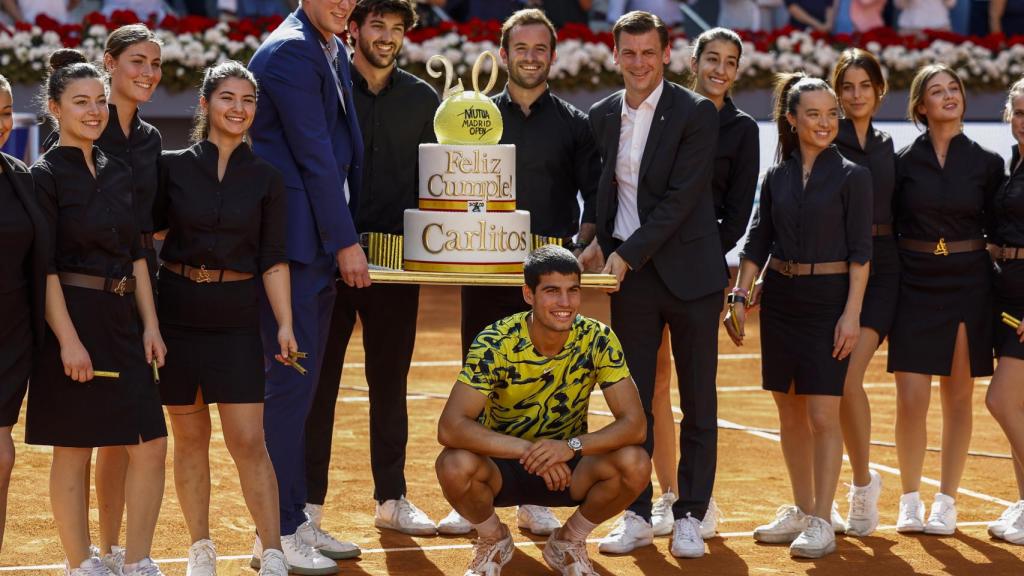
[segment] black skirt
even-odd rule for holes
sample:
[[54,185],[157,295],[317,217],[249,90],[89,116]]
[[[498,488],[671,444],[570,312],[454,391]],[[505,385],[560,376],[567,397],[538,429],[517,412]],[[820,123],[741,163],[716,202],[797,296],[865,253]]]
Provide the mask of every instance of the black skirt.
[[197,390],[202,390],[203,403],[262,403],[264,398],[265,362],[259,328],[259,289],[256,278],[243,281],[199,284],[163,268],[160,272],[158,313],[163,337],[168,349],[167,361],[161,372],[160,394],[164,405],[193,405]]
[[17,422],[26,391],[32,365],[32,349],[33,337],[31,327],[31,306],[27,286],[0,295],[0,344],[0,427],[11,427]]
[[842,396],[849,359],[839,361],[832,357],[834,330],[844,310],[849,290],[849,278],[847,274],[793,277],[789,278],[770,269],[766,274],[760,319],[763,388],[770,391],[786,393],[794,386],[796,394]]
[[109,292],[66,286],[62,286],[69,314],[82,343],[89,354],[94,370],[119,372],[119,378],[97,377],[86,383],[75,382],[65,375],[58,342],[52,331],[48,329],[42,349],[34,366],[28,398],[26,443],[68,447],[93,447],[136,444],[168,435],[163,412],[150,366],[146,362],[133,295],[119,296]]
[[862,328],[870,328],[879,334],[879,345],[890,332],[896,314],[900,285],[900,262],[896,241],[892,236],[874,237],[869,280],[866,289],[862,307],[861,324]]
[[1024,260],[996,261],[994,280],[994,299],[995,303],[993,320],[995,353],[996,358],[1005,356],[1024,360],[1024,346],[1015,330],[1001,322],[1001,314],[1005,311],[1019,320],[1024,318]]
[[986,250],[938,256],[932,254],[901,249],[901,284],[898,309],[891,333],[888,364],[888,372],[906,372],[945,376],[950,375],[957,331],[960,323],[965,324],[968,339],[971,377],[989,376],[993,375],[992,344],[992,296],[991,261]]

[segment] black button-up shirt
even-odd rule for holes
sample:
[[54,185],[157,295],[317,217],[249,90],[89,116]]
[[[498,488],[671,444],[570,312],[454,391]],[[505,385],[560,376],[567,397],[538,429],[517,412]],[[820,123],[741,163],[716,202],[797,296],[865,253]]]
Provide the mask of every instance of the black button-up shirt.
[[873,125],[869,126],[864,148],[861,147],[853,122],[844,118],[839,124],[839,129],[835,144],[842,155],[849,160],[870,170],[872,178],[874,224],[891,224],[893,220],[893,196],[895,185],[896,157],[893,143],[889,134],[875,129]]
[[531,106],[529,116],[525,115],[519,105],[513,102],[507,88],[492,98],[502,114],[504,129],[500,144],[516,144],[516,197],[517,209],[529,211],[531,216],[531,230],[533,234],[561,238],[573,237],[578,231],[581,217],[576,193],[582,194],[584,205],[582,220],[588,223],[596,222],[596,194],[601,172],[601,166],[595,141],[590,128],[587,115],[546,90]]
[[439,105],[439,99],[433,87],[396,66],[386,84],[377,95],[371,92],[367,82],[353,65],[354,103],[364,142],[363,178],[355,223],[357,231],[402,234],[404,226],[404,210],[418,207],[418,144],[436,142],[433,126],[434,115]]
[[897,154],[895,216],[897,233],[900,237],[928,241],[946,240],[951,241],[984,238],[986,212],[1004,177],[1004,163],[999,155],[983,148],[963,134],[956,135],[949,143],[945,166],[940,166],[927,131]]
[[715,211],[723,253],[729,253],[743,235],[750,220],[759,172],[759,130],[755,120],[737,108],[731,98],[727,97],[723,106],[719,111],[719,130],[712,183]]
[[35,235],[33,223],[6,175],[0,175],[0,244],[3,248],[0,258],[0,296],[22,288],[28,284],[33,242]]
[[163,152],[159,166],[160,185],[153,216],[158,229],[170,229],[161,250],[161,259],[196,267],[205,266],[210,269],[227,269],[245,273],[264,272],[275,264],[287,261],[286,250],[287,203],[282,176],[271,164],[254,155],[247,143],[240,144],[231,154],[222,180],[218,181],[219,148],[211,142],[205,140],[183,150]]
[[49,226],[52,251],[48,272],[52,274],[64,271],[114,278],[133,275],[133,261],[144,257],[133,210],[132,183],[129,167],[116,158],[107,156],[97,146],[92,148],[96,177],[89,171],[83,151],[77,147],[55,146],[48,151],[31,167],[37,195]]
[[1024,170],[1020,165],[1020,155],[1018,147],[1014,145],[1011,162],[1012,171],[1009,178],[1000,189],[993,200],[992,221],[990,233],[990,240],[996,244],[1020,247],[1024,247]]
[[871,221],[872,217],[871,177],[866,169],[842,157],[835,146],[830,146],[816,157],[807,185],[803,185],[802,159],[798,150],[783,162],[769,169],[762,183],[760,203],[741,256],[762,266],[769,256],[800,263],[817,263],[846,261],[864,264],[871,259],[872,251]]

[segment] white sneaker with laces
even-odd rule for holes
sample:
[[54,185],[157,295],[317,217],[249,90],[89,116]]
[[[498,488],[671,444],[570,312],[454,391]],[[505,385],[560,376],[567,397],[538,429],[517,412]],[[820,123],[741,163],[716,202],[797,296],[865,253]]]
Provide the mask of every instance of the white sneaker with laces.
[[124,547],[113,545],[110,549],[110,553],[105,554],[100,557],[101,562],[107,567],[114,576],[123,576],[124,572],[125,558],[125,549]]
[[498,540],[493,540],[478,538],[473,542],[474,556],[464,576],[500,576],[501,570],[511,559],[514,551],[514,547],[511,535],[506,526],[501,525],[505,536]]
[[646,546],[652,544],[654,536],[652,526],[640,516],[631,511],[627,510],[615,523],[610,533],[599,542],[599,552],[606,554],[626,554],[639,547]]
[[924,528],[925,534],[942,535],[952,535],[956,532],[957,513],[954,499],[947,495],[941,493],[937,493],[933,502],[929,516]]
[[555,534],[551,534],[545,546],[542,555],[548,566],[563,576],[598,576],[588,556],[585,542],[560,540],[555,538]]
[[718,530],[717,526],[719,522],[723,521],[721,510],[713,498],[710,498],[708,507],[704,517],[701,521],[701,535],[704,540],[712,538],[717,534]]
[[924,531],[924,504],[920,501],[920,496],[918,492],[903,494],[900,499],[898,517],[896,527],[896,531],[900,533],[915,533]]
[[695,518],[688,513],[686,517],[675,521],[672,536],[672,540],[670,550],[672,555],[678,558],[701,558],[705,553],[705,545],[703,537],[701,535],[701,523]]
[[773,522],[755,528],[753,536],[756,541],[775,544],[788,544],[792,542],[807,528],[810,517],[803,513],[796,505],[783,505],[778,508]]
[[403,496],[396,500],[388,500],[382,503],[377,503],[374,523],[377,528],[394,530],[405,534],[419,536],[432,536],[437,534],[437,527],[429,517]]
[[[297,533],[281,537],[282,551],[290,573],[303,576],[324,576],[340,572],[337,563],[333,560],[323,555],[310,545],[298,538]],[[263,549],[261,540],[257,534],[254,544],[250,567],[256,570],[262,570]]]
[[1003,539],[1007,542],[1014,544],[1024,544],[1024,513],[1018,513],[1014,519],[1005,530],[1003,534]]
[[879,521],[878,502],[882,487],[882,479],[876,470],[869,470],[870,478],[869,485],[860,487],[850,484],[847,498],[850,504],[846,525],[847,525],[846,534],[852,536],[858,536],[862,537],[870,535],[877,528]]
[[149,557],[143,558],[132,566],[126,566],[124,573],[125,576],[164,576],[158,565]]
[[839,511],[838,504],[837,502],[833,501],[831,511],[831,525],[833,528],[834,533],[844,534],[847,528],[845,520]]
[[186,576],[216,576],[216,550],[213,542],[208,539],[201,539],[192,544],[189,549]]
[[259,569],[258,576],[288,576],[288,566],[282,551],[273,549],[267,549],[262,552],[261,559],[261,564]]
[[320,528],[323,511],[323,507],[324,506],[310,503],[306,503],[304,507],[303,511],[308,520],[316,526]]
[[1005,532],[1024,511],[1024,498],[1008,506],[1002,513],[997,520],[989,523],[988,528],[988,534],[994,538],[1002,539]]
[[112,576],[112,572],[95,556],[92,556],[81,563],[79,567],[72,569],[65,562],[65,574],[68,576]]
[[[308,521],[300,525],[294,535],[297,541],[312,547],[320,554],[331,560],[338,560],[354,558],[361,554],[361,550],[354,543],[338,540],[330,534]],[[291,566],[290,556],[287,549],[284,549],[285,556]]]
[[473,529],[472,524],[464,518],[456,511],[453,508],[448,515],[439,522],[437,528],[439,534],[446,535],[464,535],[470,533]]
[[545,506],[529,505],[521,505],[517,507],[517,528],[541,536],[549,536],[561,527],[561,523],[553,514],[549,508]]
[[673,515],[672,506],[678,498],[671,490],[664,493],[652,503],[651,522],[655,537],[666,536],[672,534],[675,520]]
[[833,552],[836,547],[834,527],[828,520],[816,517],[809,517],[808,527],[796,537],[790,547],[790,553],[792,557],[809,558],[820,558]]

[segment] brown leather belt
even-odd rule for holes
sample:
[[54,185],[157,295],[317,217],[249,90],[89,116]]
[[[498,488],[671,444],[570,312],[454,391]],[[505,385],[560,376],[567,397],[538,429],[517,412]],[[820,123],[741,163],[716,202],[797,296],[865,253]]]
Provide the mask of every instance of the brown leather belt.
[[783,261],[773,257],[769,260],[768,267],[787,277],[817,275],[846,274],[849,270],[849,264],[845,261],[838,261],[818,263],[798,263],[791,261]]
[[59,272],[58,276],[61,284],[69,286],[96,290],[113,293],[119,296],[134,293],[136,286],[135,277],[110,278],[71,272]]
[[889,236],[893,235],[893,226],[890,224],[873,224],[872,227],[872,237]]
[[988,244],[986,247],[993,260],[1015,260],[1024,259],[1024,247],[1005,246],[1001,246],[993,244]]
[[252,279],[255,276],[251,273],[245,273],[227,269],[207,269],[204,265],[198,268],[183,264],[165,261],[162,266],[171,272],[188,279],[196,283],[232,282]]
[[975,239],[946,242],[944,238],[940,238],[937,242],[909,239],[899,239],[898,244],[900,248],[916,252],[929,253],[944,256],[956,253],[963,253],[983,250],[987,247],[984,239]]
[[154,242],[154,237],[153,233],[141,233],[141,244],[144,249],[150,250],[154,250],[155,247]]

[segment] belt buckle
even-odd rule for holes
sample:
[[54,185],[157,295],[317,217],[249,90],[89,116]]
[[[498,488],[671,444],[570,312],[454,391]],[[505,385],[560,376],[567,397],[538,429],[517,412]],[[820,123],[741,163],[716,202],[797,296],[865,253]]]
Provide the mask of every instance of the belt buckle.
[[932,254],[939,256],[949,256],[949,251],[944,239],[945,238],[940,238],[937,242]]
[[201,265],[199,270],[197,279],[194,281],[197,283],[208,283],[212,282],[212,278],[207,270],[206,271],[205,265]]
[[796,264],[793,260],[782,261],[782,269],[781,273],[786,277],[791,278],[795,275],[794,271],[796,268]]
[[123,276],[118,282],[117,286],[112,290],[115,294],[122,297],[126,294],[127,290],[127,276]]

